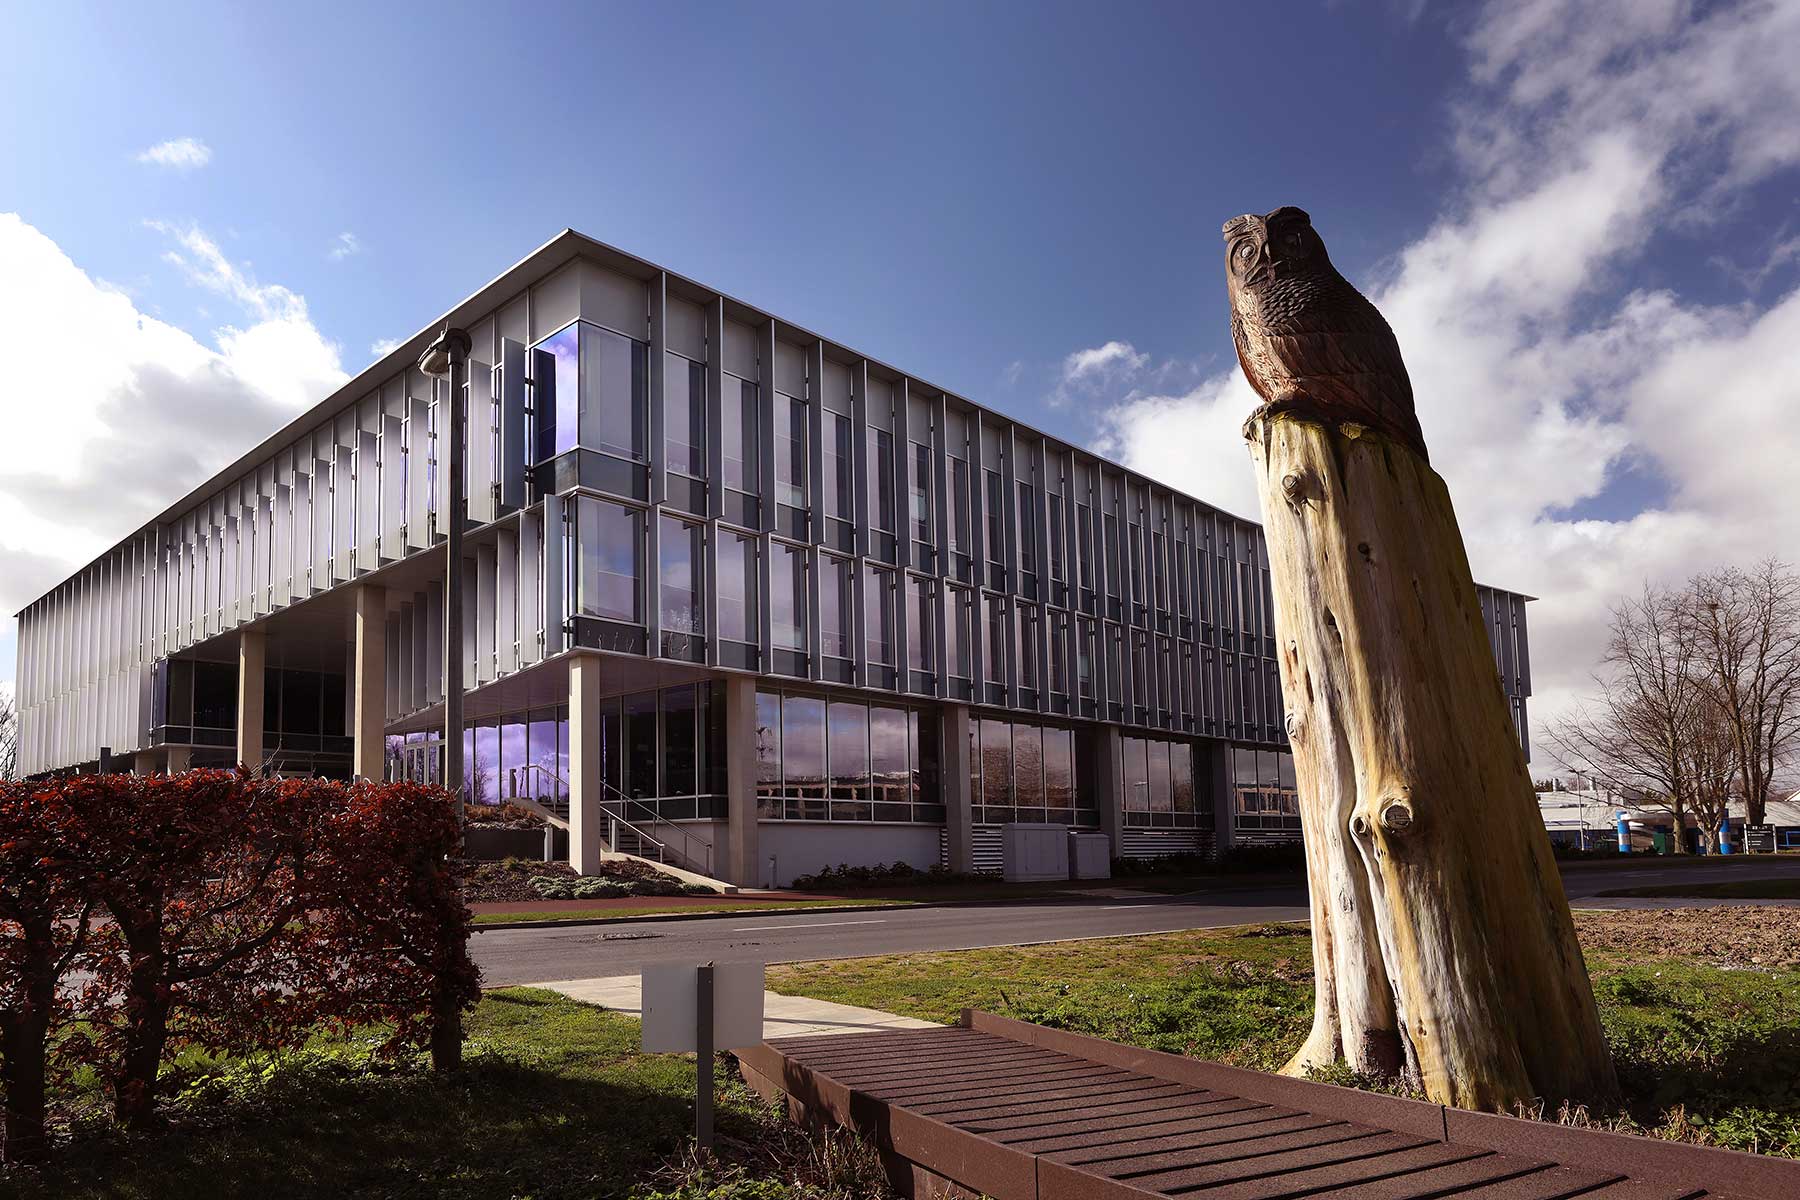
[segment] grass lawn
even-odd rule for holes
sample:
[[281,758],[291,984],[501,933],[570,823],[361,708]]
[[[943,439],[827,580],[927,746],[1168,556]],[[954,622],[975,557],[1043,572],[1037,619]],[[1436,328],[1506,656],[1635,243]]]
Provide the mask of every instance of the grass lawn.
[[866,900],[722,901],[678,905],[523,911],[519,912],[489,912],[477,914],[473,919],[476,926],[500,923],[575,920],[602,920],[646,916],[688,913],[777,913],[804,909],[873,906],[889,907],[913,904],[918,901],[872,897]]
[[465,1069],[452,1080],[438,1080],[412,1062],[390,1070],[370,1069],[360,1043],[331,1041],[285,1058],[182,1065],[185,1081],[170,1108],[171,1129],[157,1138],[128,1139],[78,1115],[71,1141],[60,1146],[53,1166],[41,1172],[0,1173],[0,1196],[39,1199],[253,1197],[257,1200],[356,1197],[550,1198],[659,1196],[714,1200],[822,1200],[883,1194],[874,1160],[853,1142],[811,1142],[741,1084],[720,1057],[716,1080],[722,1164],[703,1172],[682,1158],[692,1127],[693,1059],[637,1053],[638,1022],[535,989],[488,992],[471,1019]]
[[[1279,1068],[1303,1039],[1311,1021],[1312,987],[1309,935],[1304,927],[1276,925],[1008,948],[904,955],[770,967],[770,988],[949,1022],[964,1005],[1146,1047],[1266,1070]],[[1605,1126],[1749,1150],[1800,1156],[1800,959],[1764,968],[1713,965],[1693,958],[1603,943],[1587,959],[1626,1098],[1620,1112],[1592,1115]],[[1597,929],[1627,914],[1579,914],[1578,923]]]
[[1599,895],[1611,897],[1682,897],[1748,899],[1800,899],[1800,877],[1745,879],[1717,882],[1697,882],[1637,887],[1604,891]]

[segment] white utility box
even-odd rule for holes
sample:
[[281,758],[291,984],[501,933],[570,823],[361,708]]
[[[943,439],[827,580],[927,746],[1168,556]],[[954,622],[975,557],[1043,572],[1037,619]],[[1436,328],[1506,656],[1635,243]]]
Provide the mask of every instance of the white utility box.
[[1110,879],[1111,839],[1104,833],[1083,833],[1071,831],[1068,835],[1067,849],[1071,877],[1077,879]]
[[1006,882],[1056,881],[1069,879],[1070,860],[1067,845],[1067,826],[1058,824],[1010,823],[1002,826],[1003,872]]

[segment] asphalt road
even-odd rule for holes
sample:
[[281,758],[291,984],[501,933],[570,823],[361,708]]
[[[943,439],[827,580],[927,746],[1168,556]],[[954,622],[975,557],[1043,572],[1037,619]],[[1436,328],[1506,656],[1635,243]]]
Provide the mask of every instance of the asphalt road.
[[[472,948],[488,986],[630,974],[655,963],[758,960],[769,963],[1141,934],[1307,918],[1304,886],[1241,889],[1228,886],[1178,897],[1001,903],[930,908],[898,908],[836,913],[828,909],[779,915],[751,913],[698,920],[648,921],[559,928],[480,930]],[[1594,898],[1603,890],[1726,878],[1800,876],[1800,859],[1776,859],[1749,869],[1729,864],[1591,868],[1576,866],[1564,872],[1565,891],[1579,907],[1666,907],[1681,901]]]

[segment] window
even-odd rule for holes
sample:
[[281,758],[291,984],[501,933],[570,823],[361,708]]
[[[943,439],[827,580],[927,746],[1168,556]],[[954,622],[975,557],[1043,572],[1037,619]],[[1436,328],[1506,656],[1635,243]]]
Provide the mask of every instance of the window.
[[983,598],[985,608],[986,654],[985,678],[988,683],[1005,685],[1006,681],[1006,648],[1012,639],[1012,634],[1005,597],[986,593]]
[[1043,739],[1042,730],[1035,725],[1013,724],[1012,731],[1014,802],[1018,809],[1017,820],[1042,822],[1044,816]]
[[1013,799],[1011,763],[1011,726],[1003,721],[983,719],[971,722],[979,729],[979,765],[981,776],[980,800],[988,810],[985,819],[990,822],[1011,820]]
[[[828,704],[828,748],[830,775],[829,797],[834,802],[833,815],[838,816],[837,802],[847,801],[867,803],[868,797],[869,771],[869,743],[868,708],[861,703],[833,701]],[[846,810],[842,819],[867,819],[867,815],[858,815]]]
[[1035,575],[1038,569],[1036,540],[1037,528],[1036,491],[1030,484],[1020,480],[1017,493],[1017,526],[1019,567],[1022,574]]
[[931,446],[912,442],[912,462],[909,515],[913,540],[928,545],[935,541],[932,525],[931,497],[932,491],[931,479],[933,466]]
[[894,625],[893,593],[894,589],[894,572],[870,567],[864,579],[865,642],[868,661],[872,664],[892,666],[895,662],[893,641]]
[[1115,599],[1120,598],[1120,546],[1118,524],[1116,516],[1109,513],[1103,517],[1104,557],[1106,579],[1105,584],[1106,593]]
[[808,411],[806,401],[777,393],[775,408],[775,447],[776,498],[779,503],[798,508],[806,506],[806,475]]
[[625,696],[623,702],[623,743],[625,776],[623,789],[631,799],[650,799],[658,796],[657,763],[658,733],[657,693],[645,692]]
[[969,617],[972,603],[968,589],[951,586],[946,593],[945,633],[947,670],[952,677],[967,680],[971,674],[971,664],[969,658]]
[[821,482],[825,515],[844,520],[854,520],[853,488],[854,484],[853,429],[850,417],[827,410],[824,414],[822,457],[823,478]]
[[721,446],[723,465],[722,486],[752,495],[759,494],[761,484],[758,451],[758,388],[756,384],[726,373],[723,378]]
[[1050,648],[1050,687],[1053,692],[1065,696],[1068,692],[1068,635],[1070,626],[1068,613],[1058,610],[1050,610],[1049,644]]
[[574,448],[577,442],[577,427],[579,387],[579,327],[571,325],[539,343],[533,356],[533,403],[537,442],[537,461],[543,461]]
[[895,531],[894,471],[892,434],[887,430],[870,427],[868,431],[868,460],[869,516],[872,528],[889,534]]
[[908,821],[914,819],[910,806],[915,797],[915,786],[909,768],[909,710],[876,705],[869,708],[870,777],[874,804],[873,819],[884,821]]
[[1096,625],[1092,619],[1082,619],[1078,622],[1077,641],[1077,664],[1079,696],[1090,700],[1094,695],[1094,681]]
[[759,555],[756,538],[720,530],[717,590],[718,637],[740,642],[756,642],[758,638],[752,624],[757,613]]
[[1091,509],[1086,505],[1077,504],[1077,559],[1079,578],[1079,585],[1082,589],[1091,591],[1094,587],[1092,565],[1092,518]]
[[576,526],[579,539],[579,604],[581,615],[632,623],[642,622],[639,582],[642,576],[644,515],[640,511],[582,494],[577,501]]
[[787,815],[823,818],[826,814],[826,754],[825,701],[813,697],[785,696],[782,702],[782,760],[783,794],[791,800],[817,802],[813,805],[788,806]]
[[660,526],[659,573],[661,625],[665,632],[695,634],[703,632],[701,600],[702,527],[663,515]]
[[854,561],[821,554],[820,561],[821,578],[820,633],[821,653],[829,657],[850,658],[852,653],[854,602],[853,585]]
[[987,518],[986,539],[986,557],[989,563],[1003,572],[1005,559],[1004,483],[999,471],[989,470],[985,472],[985,487]]
[[782,793],[782,756],[781,737],[782,731],[781,698],[778,694],[758,691],[755,700],[755,772],[759,817],[781,816],[783,809],[779,799]]
[[936,622],[935,587],[932,581],[909,575],[906,579],[908,628],[908,665],[913,672],[931,673],[936,670],[934,651]]
[[706,393],[706,367],[671,352],[665,355],[664,435],[666,469],[696,478],[704,478],[707,473],[705,435]]
[[1018,683],[1021,688],[1036,689],[1039,685],[1038,645],[1040,612],[1036,605],[1018,604],[1017,609],[1017,633],[1016,662],[1018,666]]
[[582,322],[580,326],[580,366],[581,374],[579,435],[580,445],[625,458],[643,460],[647,450],[647,346],[628,337]]
[[949,485],[950,489],[948,519],[950,549],[956,553],[967,554],[967,536],[965,524],[970,518],[969,501],[969,464],[962,458],[952,457],[950,461]]
[[664,689],[661,694],[663,711],[662,764],[663,779],[659,795],[663,797],[685,797],[697,795],[700,791],[696,747],[698,727],[697,688],[690,684]]
[[771,617],[773,645],[778,648],[803,652],[806,646],[807,595],[806,572],[806,554],[804,550],[784,543],[775,542],[771,567]]
[[1062,496],[1052,492],[1048,497],[1048,512],[1047,535],[1050,579],[1063,583],[1066,579],[1064,565],[1064,541],[1065,537]]
[[1073,731],[1067,729],[1045,728],[1043,732],[1043,757],[1045,784],[1045,802],[1051,821],[1070,822],[1074,819],[1073,810],[1076,804],[1074,772]]

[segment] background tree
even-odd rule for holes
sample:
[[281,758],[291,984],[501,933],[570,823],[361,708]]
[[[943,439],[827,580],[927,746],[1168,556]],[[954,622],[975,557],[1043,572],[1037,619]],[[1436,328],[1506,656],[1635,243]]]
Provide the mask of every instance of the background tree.
[[1716,714],[1703,683],[1695,625],[1689,614],[1689,593],[1656,588],[1646,584],[1640,596],[1619,601],[1612,609],[1607,647],[1596,679],[1597,697],[1546,730],[1546,739],[1568,769],[1588,774],[1620,795],[1626,806],[1654,810],[1659,799],[1675,823],[1678,844],[1695,796],[1693,750],[1689,742],[1696,728]]
[[1687,603],[1705,683],[1728,724],[1735,769],[1748,823],[1763,824],[1766,804],[1776,790],[1776,778],[1800,746],[1800,577],[1778,560],[1768,559],[1747,571],[1733,568],[1695,577],[1688,587]]
[[18,742],[18,715],[16,698],[10,686],[0,686],[0,781],[11,780],[17,776]]

